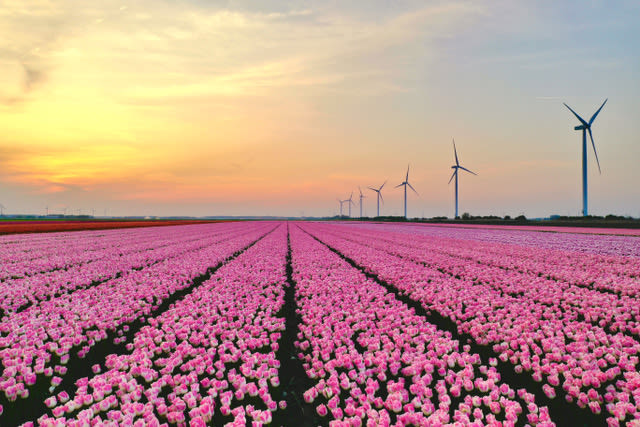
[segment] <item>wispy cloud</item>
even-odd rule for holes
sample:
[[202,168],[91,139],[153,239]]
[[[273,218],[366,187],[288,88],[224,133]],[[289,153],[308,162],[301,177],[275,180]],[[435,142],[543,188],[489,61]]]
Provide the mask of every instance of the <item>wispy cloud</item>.
[[[481,13],[480,7],[458,2],[445,3],[399,12],[380,21],[334,13],[329,9],[283,9],[256,11],[220,8],[194,3],[153,2],[146,0],[125,6],[110,2],[90,5],[70,0],[51,2],[43,0],[6,1],[0,13],[0,33],[11,35],[0,43],[0,61],[24,65],[24,75],[8,81],[0,90],[0,98],[6,103],[26,100],[28,93],[47,80],[53,85],[76,80],[94,82],[107,74],[113,83],[103,95],[121,99],[130,104],[162,103],[178,97],[255,96],[282,89],[294,90],[298,87],[329,91],[346,81],[359,92],[402,91],[401,83],[382,82],[403,69],[376,61],[378,54],[403,45],[410,40],[440,34],[461,18]],[[46,76],[51,72],[56,73],[53,79]]]

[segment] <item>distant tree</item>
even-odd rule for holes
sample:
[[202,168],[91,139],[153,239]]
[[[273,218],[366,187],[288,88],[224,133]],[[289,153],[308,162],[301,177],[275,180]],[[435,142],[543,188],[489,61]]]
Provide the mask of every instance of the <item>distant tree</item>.
[[465,212],[466,213],[463,213],[461,218],[463,219],[461,220],[468,220],[472,219],[472,217],[469,213]]
[[520,215],[515,218],[516,221],[525,221],[528,219],[524,216],[526,215]]
[[511,220],[511,216],[509,215],[505,215],[504,218],[504,220]]

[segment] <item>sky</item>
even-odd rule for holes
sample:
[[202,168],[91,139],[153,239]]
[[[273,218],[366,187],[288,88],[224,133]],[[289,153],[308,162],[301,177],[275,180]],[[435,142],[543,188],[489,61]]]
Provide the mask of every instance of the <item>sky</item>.
[[590,213],[640,216],[640,137],[635,127],[640,109],[640,1],[628,1],[317,1],[155,0],[87,2],[83,0],[0,0],[0,201],[6,213],[76,213],[105,215],[333,215],[339,212],[338,200],[354,195],[353,215],[359,215],[358,187],[363,188],[363,215],[375,215],[375,194],[365,187],[385,184],[381,215],[403,214],[401,182],[410,163],[409,180],[418,193],[408,194],[409,217],[454,216],[454,187],[448,183],[454,162],[452,141],[455,137],[461,164],[479,175],[460,175],[460,211],[478,215],[577,215],[581,213],[581,133],[573,129],[579,122],[563,105],[564,101],[587,120],[608,97],[608,101],[592,127],[602,173],[598,171],[591,146],[588,153]]

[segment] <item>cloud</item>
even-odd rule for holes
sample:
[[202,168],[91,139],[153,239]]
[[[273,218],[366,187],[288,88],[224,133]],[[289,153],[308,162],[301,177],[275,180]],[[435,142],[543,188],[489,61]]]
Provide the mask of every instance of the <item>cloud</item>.
[[45,73],[43,69],[40,69],[24,64],[23,65],[25,72],[24,91],[27,92],[31,91],[35,85],[43,81],[45,77]]
[[[114,187],[129,197],[166,197],[192,197],[237,185],[231,180],[249,167],[236,159],[245,152],[211,151],[219,157],[209,165],[197,160],[209,153],[204,146],[226,147],[250,142],[275,144],[296,132],[308,132],[306,124],[318,116],[318,99],[337,99],[336,94],[351,96],[386,94],[411,91],[403,78],[414,71],[411,60],[431,55],[430,42],[462,19],[478,16],[478,8],[461,3],[447,3],[394,12],[378,20],[315,6],[311,9],[261,6],[261,11],[212,7],[207,3],[140,0],[123,8],[114,2],[89,3],[69,0],[27,0],[6,2],[0,12],[0,34],[8,34],[0,40],[0,63],[8,83],[0,88],[0,102],[15,112],[16,121],[5,118],[0,124],[13,126],[21,144],[24,139],[41,141],[27,150],[8,146],[0,147],[9,155],[0,160],[1,172],[9,181],[45,192],[73,192]],[[241,183],[261,189],[260,176],[249,174]],[[262,165],[262,170],[277,175],[276,167]],[[191,151],[190,155],[178,156],[182,144]],[[27,130],[35,122],[39,129]],[[25,108],[12,108],[21,102]],[[201,183],[209,179],[217,184]],[[177,190],[167,193],[167,186]]]
[[[358,93],[380,93],[406,90],[399,81],[391,83],[387,77],[408,70],[378,60],[380,53],[411,40],[441,33],[462,17],[479,14],[478,7],[459,2],[445,3],[395,13],[380,22],[321,8],[301,9],[262,5],[260,11],[223,8],[204,3],[183,3],[143,1],[126,6],[110,2],[95,4],[66,0],[51,2],[43,0],[8,1],[0,14],[0,32],[11,36],[0,42],[0,61],[8,60],[24,64],[23,93],[0,91],[0,98],[9,103],[26,100],[26,92],[32,92],[46,81],[53,85],[65,81],[86,75],[82,80],[102,78],[97,73],[110,74],[109,80],[121,84],[107,89],[110,95],[122,98],[125,103],[142,105],[182,97],[203,97],[260,95],[281,88],[293,90],[298,87],[329,91],[345,82]],[[51,71],[60,71],[58,76],[47,78]]]
[[45,81],[47,66],[47,52],[57,41],[61,25],[60,17],[53,8],[49,9],[44,6],[45,2],[21,3],[8,1],[4,4],[0,13],[0,33],[4,35],[0,40],[0,62],[5,77],[0,85],[0,102],[11,105],[26,101],[29,93],[36,88],[39,83]]
[[45,81],[46,77],[46,69],[37,65],[32,66],[23,62],[14,61],[0,60],[0,65],[3,71],[4,77],[0,83],[0,103],[10,106],[19,104],[25,102],[32,91]]

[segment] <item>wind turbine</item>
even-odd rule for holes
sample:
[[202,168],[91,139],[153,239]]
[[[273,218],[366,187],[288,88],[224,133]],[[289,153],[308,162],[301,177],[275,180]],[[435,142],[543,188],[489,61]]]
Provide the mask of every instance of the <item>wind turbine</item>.
[[363,217],[362,212],[362,199],[365,198],[365,197],[362,192],[360,186],[359,187],[359,200],[360,214],[360,218],[362,218]]
[[0,203],[0,216],[3,216],[4,215],[4,211],[5,207],[4,205]]
[[353,195],[353,191],[348,199],[346,199],[345,202],[348,202],[349,210],[349,217],[351,217],[351,207],[354,203],[352,199]]
[[367,187],[371,190],[376,192],[377,194],[377,217],[381,216],[380,215],[379,206],[380,208],[380,199],[384,203],[381,193],[382,188],[383,188],[387,181],[385,181],[378,189],[371,187]]
[[460,166],[458,158],[455,144],[455,140],[453,140],[454,153],[456,164],[450,167],[455,170],[454,171],[448,183],[455,177],[455,214],[454,218],[458,218],[458,174],[459,168],[474,175],[478,175],[477,174],[461,166]]
[[343,203],[346,201],[338,199],[337,200],[340,204],[340,217],[344,216],[343,215],[342,210],[343,212]]
[[396,188],[403,186],[404,186],[404,215],[406,219],[407,217],[407,186],[411,188],[416,194],[418,194],[417,192],[411,185],[408,181],[409,165],[408,166],[405,181],[395,187]]
[[599,162],[591,130],[591,126],[597,116],[606,103],[608,99],[605,100],[598,110],[596,111],[588,122],[583,119],[572,109],[565,103],[564,104],[578,119],[582,124],[573,128],[576,130],[582,130],[582,173],[583,195],[583,216],[588,216],[588,202],[587,169],[587,140],[586,136],[587,130],[591,140],[594,153],[598,167],[599,173],[601,173]]

